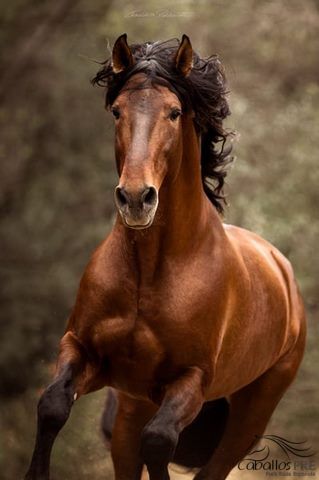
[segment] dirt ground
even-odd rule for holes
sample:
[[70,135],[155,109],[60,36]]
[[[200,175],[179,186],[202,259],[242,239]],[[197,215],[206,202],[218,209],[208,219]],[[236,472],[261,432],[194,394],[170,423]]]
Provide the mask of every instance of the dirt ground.
[[[263,480],[261,479],[267,480],[268,476],[264,473],[251,472],[247,471],[239,471],[236,467],[228,477],[227,480]],[[171,480],[189,480],[193,479],[194,473],[179,473],[178,467],[172,466],[170,469],[170,476]],[[306,479],[319,479],[319,473],[317,470],[315,477],[311,476],[311,477],[308,476],[302,478]],[[284,478],[289,478],[287,477],[281,477]],[[145,480],[148,478],[146,476]]]
[[[260,480],[262,479],[267,480],[268,476],[263,471],[263,473],[244,471],[240,471],[235,467],[229,476],[228,476],[227,480]],[[170,476],[171,480],[190,480],[194,478],[194,473],[183,473],[181,468],[173,464],[170,468]],[[315,476],[303,476],[304,479],[319,479],[319,472],[317,469]],[[145,476],[145,480],[149,480],[147,476]],[[282,478],[288,478],[287,476]]]
[[[255,472],[241,471],[235,468],[228,477],[228,480],[253,480],[260,479],[264,478],[266,480],[266,474],[259,474]],[[170,470],[169,468],[171,480],[192,480],[196,472],[191,472],[187,473],[179,467],[175,465],[171,465]],[[148,475],[144,471],[143,480],[148,480]]]

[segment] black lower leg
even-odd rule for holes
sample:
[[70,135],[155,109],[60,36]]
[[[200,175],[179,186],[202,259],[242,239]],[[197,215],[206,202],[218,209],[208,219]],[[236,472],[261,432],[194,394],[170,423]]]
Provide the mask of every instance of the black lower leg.
[[168,466],[169,462],[173,460],[174,453],[178,440],[179,433],[175,427],[166,420],[162,410],[160,417],[154,419],[146,425],[143,431],[141,441],[141,455],[146,466],[151,480],[169,480]]
[[144,427],[141,440],[141,456],[148,469],[150,480],[169,480],[168,467],[168,463],[173,460],[179,436],[182,430],[193,421],[201,409],[204,400],[203,391],[203,382],[204,374],[202,370],[197,367],[190,367],[172,383],[165,386],[165,394],[162,400],[161,405],[157,412],[150,422]]
[[55,381],[49,385],[41,397],[38,406],[38,421],[36,441],[31,464],[24,480],[49,480],[49,476],[50,456],[54,441],[58,433],[68,419],[74,399],[75,390],[72,384],[73,376],[71,365],[66,365]]

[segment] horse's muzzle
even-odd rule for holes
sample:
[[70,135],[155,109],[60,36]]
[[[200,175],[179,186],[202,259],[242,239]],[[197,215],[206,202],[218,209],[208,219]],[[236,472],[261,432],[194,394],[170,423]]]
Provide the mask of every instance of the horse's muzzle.
[[158,204],[158,190],[153,186],[148,186],[137,191],[132,191],[118,185],[115,190],[115,202],[124,223],[128,227],[138,229],[148,228],[153,222]]

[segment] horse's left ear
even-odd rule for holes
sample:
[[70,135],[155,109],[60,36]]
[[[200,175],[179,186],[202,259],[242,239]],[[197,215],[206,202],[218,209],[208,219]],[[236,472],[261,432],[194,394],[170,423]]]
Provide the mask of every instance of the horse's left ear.
[[187,35],[183,34],[181,43],[175,57],[175,63],[177,70],[185,76],[189,75],[193,66],[193,51],[191,43],[189,38]]
[[117,39],[114,45],[112,53],[112,68],[114,73],[119,73],[125,70],[130,67],[134,64],[132,53],[129,46],[127,42],[127,35],[128,34],[124,33]]

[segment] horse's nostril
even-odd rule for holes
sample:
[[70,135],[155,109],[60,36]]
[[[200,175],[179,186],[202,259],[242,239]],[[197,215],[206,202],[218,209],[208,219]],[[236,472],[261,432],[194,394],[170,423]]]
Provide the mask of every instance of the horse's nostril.
[[117,187],[115,191],[115,197],[118,204],[118,205],[122,207],[128,204],[129,202],[128,194],[127,193],[124,188],[118,187]]
[[150,187],[146,189],[145,190],[142,195],[142,199],[143,203],[150,205],[152,205],[156,202],[157,196],[157,192],[155,188],[154,187]]
[[156,204],[157,198],[157,192],[156,188],[152,186],[145,189],[134,192],[130,192],[123,187],[118,186],[115,190],[115,201],[118,208],[122,210],[129,208],[131,210],[138,210],[144,208],[142,207],[148,208],[152,207]]

